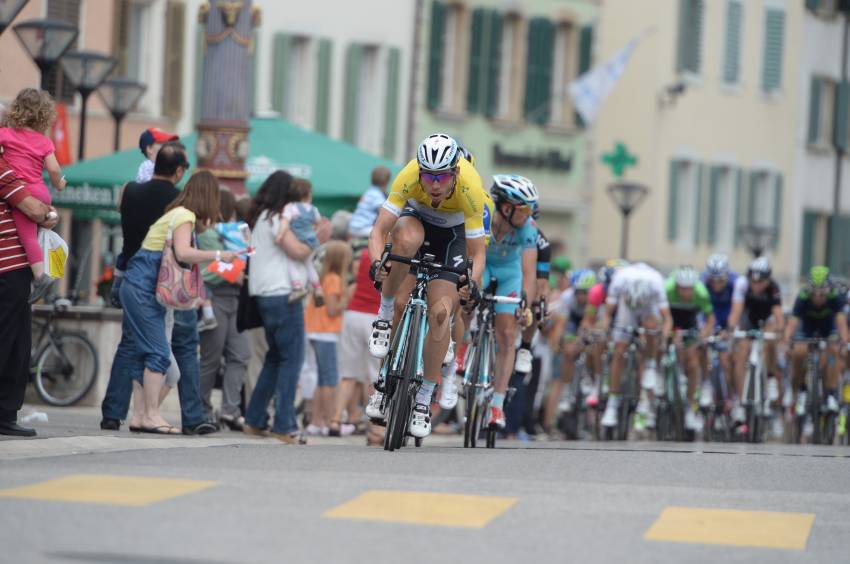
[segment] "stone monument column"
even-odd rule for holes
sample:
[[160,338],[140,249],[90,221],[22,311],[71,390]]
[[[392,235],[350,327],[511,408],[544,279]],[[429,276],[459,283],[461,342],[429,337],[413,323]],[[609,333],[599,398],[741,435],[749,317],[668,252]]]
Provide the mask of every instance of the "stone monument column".
[[254,52],[253,29],[260,25],[260,7],[252,7],[252,1],[212,0],[201,5],[199,12],[199,22],[205,25],[205,32],[200,120],[197,125],[198,137],[196,148],[198,170],[209,170],[237,195],[247,193],[244,182],[248,175],[244,167],[248,153],[248,138],[252,91],[252,59]]

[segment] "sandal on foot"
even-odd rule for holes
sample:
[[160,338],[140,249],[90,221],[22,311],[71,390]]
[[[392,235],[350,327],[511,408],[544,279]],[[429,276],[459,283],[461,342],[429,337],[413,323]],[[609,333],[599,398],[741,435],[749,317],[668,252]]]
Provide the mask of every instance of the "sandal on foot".
[[177,435],[181,434],[180,430],[175,427],[171,425],[160,425],[152,428],[146,427],[141,427],[141,432],[146,433],[152,434],[171,435]]

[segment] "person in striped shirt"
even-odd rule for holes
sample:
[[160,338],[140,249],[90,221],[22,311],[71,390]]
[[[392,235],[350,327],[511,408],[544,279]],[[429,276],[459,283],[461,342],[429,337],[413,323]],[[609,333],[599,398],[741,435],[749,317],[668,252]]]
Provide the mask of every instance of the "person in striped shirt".
[[0,154],[0,435],[35,436],[36,430],[19,426],[17,422],[17,413],[22,406],[28,378],[29,359],[31,344],[31,310],[29,303],[32,274],[12,216],[12,209],[16,208],[36,223],[47,228],[53,228],[59,219],[52,207],[43,203],[30,194],[24,184]]

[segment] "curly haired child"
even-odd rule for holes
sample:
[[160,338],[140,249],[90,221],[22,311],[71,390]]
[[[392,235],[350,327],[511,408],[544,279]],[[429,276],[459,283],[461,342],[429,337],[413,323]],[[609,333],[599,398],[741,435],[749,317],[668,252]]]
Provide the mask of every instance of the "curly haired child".
[[[0,145],[5,159],[14,170],[20,179],[24,180],[30,193],[45,204],[51,204],[51,195],[43,180],[43,170],[47,171],[53,186],[60,190],[65,188],[66,183],[55,155],[55,148],[47,133],[55,117],[55,104],[50,94],[30,88],[19,92],[11,106],[5,121],[0,128]],[[33,274],[33,288],[30,298],[31,303],[38,300],[48,291],[53,279],[45,273],[44,257],[38,242],[38,226],[15,208],[13,215],[14,222]]]

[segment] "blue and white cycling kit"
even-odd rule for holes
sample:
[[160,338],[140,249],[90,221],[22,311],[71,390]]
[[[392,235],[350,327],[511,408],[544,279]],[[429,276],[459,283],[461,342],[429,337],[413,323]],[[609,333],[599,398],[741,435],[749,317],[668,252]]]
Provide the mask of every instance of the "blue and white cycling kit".
[[729,271],[727,283],[719,292],[715,292],[710,282],[710,276],[705,272],[702,277],[702,281],[708,290],[711,303],[714,311],[716,326],[719,329],[726,329],[733,302],[733,291],[738,274]]
[[[496,294],[500,296],[519,297],[522,290],[522,254],[529,249],[536,249],[538,231],[535,223],[530,217],[523,226],[518,229],[511,230],[501,241],[497,241],[496,236],[492,236],[486,254],[486,265],[483,275],[483,284],[485,288],[489,285],[491,278],[495,278],[497,282]],[[512,313],[516,310],[516,306],[512,304],[496,304],[495,309],[496,313]]]

